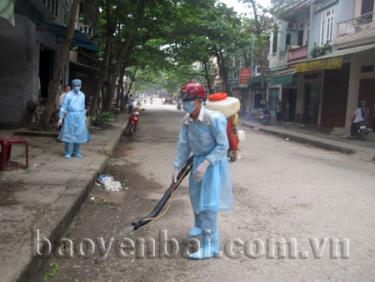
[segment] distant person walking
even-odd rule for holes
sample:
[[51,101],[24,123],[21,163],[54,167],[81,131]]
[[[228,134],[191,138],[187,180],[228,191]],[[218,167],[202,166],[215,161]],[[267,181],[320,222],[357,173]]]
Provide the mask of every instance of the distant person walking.
[[64,98],[67,93],[71,91],[71,89],[70,85],[65,85],[64,87],[64,91],[57,97],[56,98],[56,108],[59,110],[62,104],[63,104]]
[[276,119],[279,124],[280,124],[283,118],[282,113],[282,104],[280,100],[278,100],[276,107]]
[[128,113],[132,113],[134,106],[134,99],[132,93],[130,96],[129,94],[128,101]]

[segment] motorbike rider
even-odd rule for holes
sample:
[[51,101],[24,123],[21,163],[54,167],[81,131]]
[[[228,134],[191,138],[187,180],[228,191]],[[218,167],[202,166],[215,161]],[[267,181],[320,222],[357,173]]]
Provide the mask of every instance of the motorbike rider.
[[195,252],[188,256],[192,259],[204,259],[219,255],[220,244],[219,231],[217,227],[217,215],[219,211],[227,211],[231,209],[233,204],[232,189],[230,170],[227,155],[227,151],[229,147],[227,135],[227,121],[225,116],[220,112],[210,111],[205,108],[203,102],[205,98],[205,88],[198,82],[190,81],[182,86],[180,99],[182,99],[183,104],[183,108],[186,113],[178,137],[176,158],[173,164],[174,168],[173,181],[176,181],[179,172],[189,158],[190,154],[194,155],[193,167],[189,179],[189,192],[195,220],[194,226],[189,233],[190,237],[200,237],[200,248]]
[[358,133],[361,125],[366,124],[366,103],[365,101],[361,101],[361,103],[359,103],[357,108],[355,112],[352,120],[351,131],[350,137],[351,139],[358,138]]
[[[128,121],[126,128],[126,132],[129,134],[131,134],[135,133],[136,129],[138,124],[139,116],[138,108],[135,108],[129,118]],[[133,127],[133,128],[130,127],[134,126]]]

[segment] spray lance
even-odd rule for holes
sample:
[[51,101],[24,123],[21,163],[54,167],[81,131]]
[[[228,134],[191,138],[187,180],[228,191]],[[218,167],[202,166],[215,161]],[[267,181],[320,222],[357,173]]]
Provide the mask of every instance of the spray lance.
[[192,168],[193,160],[194,156],[191,156],[186,163],[179,173],[176,182],[173,181],[162,197],[152,210],[148,215],[142,218],[137,221],[133,222],[122,231],[122,234],[126,234],[136,230],[145,225],[165,215],[168,209],[167,207],[162,214],[162,212],[165,206],[166,206],[174,192],[179,186],[184,179],[190,172]]

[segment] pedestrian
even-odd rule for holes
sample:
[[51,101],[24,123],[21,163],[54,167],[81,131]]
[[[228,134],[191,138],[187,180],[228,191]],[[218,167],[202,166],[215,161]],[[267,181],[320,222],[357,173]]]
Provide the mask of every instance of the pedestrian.
[[72,82],[73,90],[65,94],[63,102],[60,108],[58,126],[63,126],[59,134],[59,139],[65,143],[65,149],[64,156],[67,160],[73,157],[81,158],[82,156],[80,152],[80,145],[89,141],[90,140],[90,136],[86,126],[85,94],[80,91],[81,85],[81,80],[75,78]]
[[[64,98],[67,93],[71,91],[71,89],[70,85],[65,85],[64,87],[64,91],[58,96],[56,98],[56,110],[55,110],[53,115],[55,119],[55,121],[59,119],[59,114],[61,106],[63,102]],[[60,131],[62,126],[62,123],[59,127],[58,125],[58,131]]]
[[180,131],[177,144],[177,151],[175,160],[173,164],[174,168],[173,181],[177,180],[178,173],[185,164],[191,154],[194,155],[193,167],[189,179],[189,193],[195,220],[194,226],[189,233],[190,237],[198,236],[201,242],[200,247],[196,252],[192,253],[189,257],[193,259],[203,259],[215,256],[219,253],[220,244],[219,231],[217,227],[217,215],[219,211],[226,211],[231,209],[233,203],[232,188],[229,164],[227,157],[227,152],[229,147],[227,135],[227,121],[225,116],[220,112],[206,110],[203,104],[205,96],[205,89],[200,83],[194,82],[189,82],[181,87],[181,94],[180,98],[183,102],[183,108],[186,113]]
[[350,138],[353,139],[357,138],[359,129],[362,124],[365,124],[366,118],[366,103],[365,101],[361,101],[361,103],[359,103],[357,108],[355,111],[352,121],[351,127],[351,131]]
[[56,108],[59,110],[63,102],[64,98],[64,97],[67,93],[71,91],[71,89],[70,85],[66,85],[64,86],[64,90],[56,99]]
[[128,113],[132,113],[134,105],[134,99],[132,94],[130,94],[128,98]]
[[276,107],[276,119],[279,124],[281,124],[282,118],[282,105],[280,100],[278,100]]

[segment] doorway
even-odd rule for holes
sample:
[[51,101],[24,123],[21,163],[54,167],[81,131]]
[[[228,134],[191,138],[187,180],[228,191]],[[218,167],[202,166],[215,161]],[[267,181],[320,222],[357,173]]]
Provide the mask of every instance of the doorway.
[[305,82],[304,91],[304,123],[309,124],[317,125],[318,124],[318,120],[320,103],[320,80],[312,80],[314,81],[309,81]]
[[48,89],[49,83],[52,79],[53,74],[54,52],[53,50],[45,48],[44,46],[41,46],[40,51],[39,67],[40,89],[40,93],[41,97],[39,98],[42,98],[46,100],[48,97]]
[[374,122],[372,117],[374,116],[375,106],[375,79],[361,79],[360,82],[359,92],[358,103],[362,101],[365,101],[368,107],[369,112],[367,114],[367,122],[366,126],[369,127],[374,128],[373,122]]
[[293,88],[294,89],[289,88],[285,88],[284,90],[283,88],[282,99],[282,109],[283,117],[284,121],[288,121],[293,122],[295,121],[296,109],[296,107],[297,89]]

